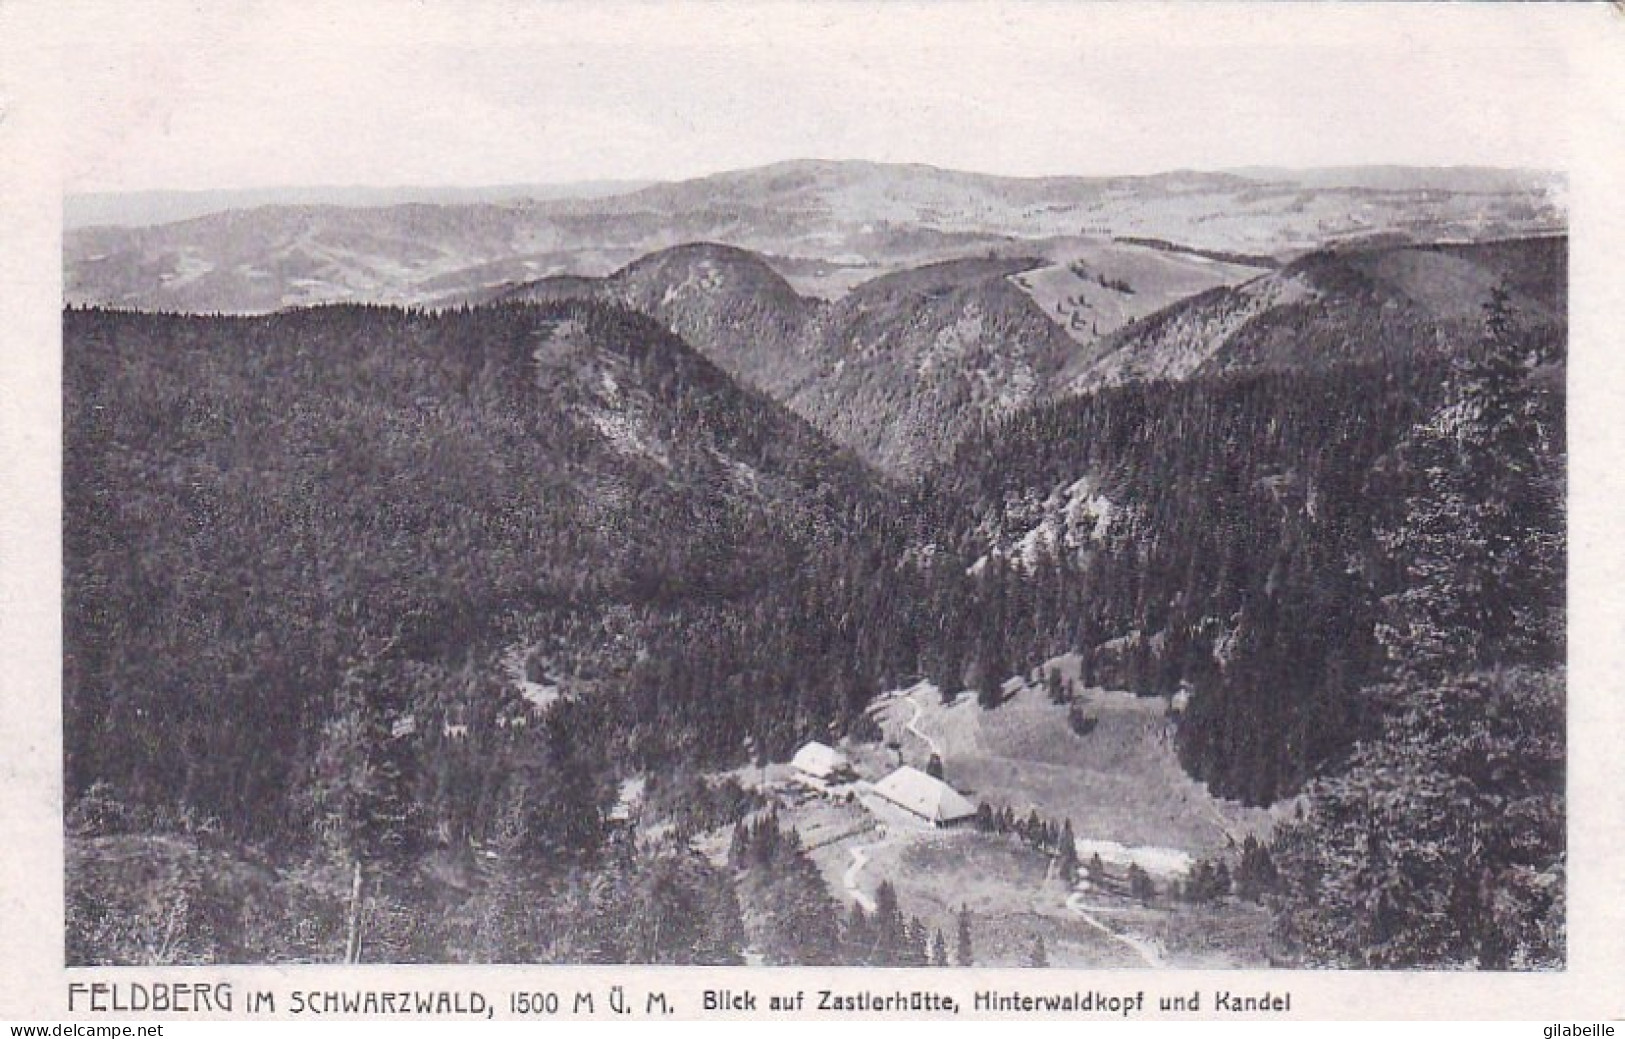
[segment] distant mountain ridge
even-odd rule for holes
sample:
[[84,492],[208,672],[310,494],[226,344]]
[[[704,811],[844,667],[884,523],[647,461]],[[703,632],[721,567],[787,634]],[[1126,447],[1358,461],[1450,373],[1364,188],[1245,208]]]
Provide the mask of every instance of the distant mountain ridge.
[[327,206],[377,208],[413,204],[462,205],[573,198],[595,198],[634,191],[652,182],[629,180],[608,180],[550,184],[520,184],[473,187],[431,186],[372,187],[356,185],[205,190],[154,190],[127,192],[91,192],[68,194],[63,199],[64,227],[69,230],[110,226],[146,226],[188,220],[223,212],[272,206]]
[[430,304],[507,283],[561,274],[604,275],[643,255],[688,242],[713,240],[774,257],[801,294],[835,298],[862,281],[934,261],[983,254],[990,248],[1032,256],[1024,242],[1079,236],[1153,238],[1211,252],[1275,257],[1296,255],[1334,241],[1388,233],[1408,241],[1477,240],[1563,230],[1562,191],[1548,180],[1491,170],[1478,175],[1448,171],[1448,179],[1472,181],[1470,193],[1434,185],[1418,170],[1410,188],[1393,172],[1372,176],[1389,187],[1316,185],[1273,171],[1268,179],[1188,171],[1133,177],[1000,177],[919,166],[853,162],[795,161],[602,195],[590,186],[575,188],[575,198],[511,197],[502,189],[478,189],[454,204],[381,193],[363,205],[263,205],[147,227],[72,227],[64,236],[65,298],[70,302],[169,310],[239,313],[334,301]]
[[1552,172],[1535,169],[1470,166],[1422,167],[1395,165],[1363,165],[1328,167],[1285,167],[1263,166],[1233,168],[1223,171],[1246,179],[1271,182],[1290,182],[1305,187],[1325,188],[1330,187],[1380,191],[1434,190],[1473,193],[1500,193],[1551,190],[1561,187],[1562,177]]

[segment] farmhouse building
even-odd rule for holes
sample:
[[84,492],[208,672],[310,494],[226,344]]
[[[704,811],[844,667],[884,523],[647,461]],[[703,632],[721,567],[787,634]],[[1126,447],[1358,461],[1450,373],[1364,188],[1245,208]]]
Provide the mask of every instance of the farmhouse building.
[[875,785],[874,792],[882,798],[939,827],[949,826],[968,821],[974,817],[975,809],[966,798],[942,781],[909,766],[902,766]]
[[805,784],[823,790],[831,784],[842,782],[853,778],[853,772],[849,761],[844,754],[818,741],[811,741],[800,748],[792,759],[791,764],[795,777]]

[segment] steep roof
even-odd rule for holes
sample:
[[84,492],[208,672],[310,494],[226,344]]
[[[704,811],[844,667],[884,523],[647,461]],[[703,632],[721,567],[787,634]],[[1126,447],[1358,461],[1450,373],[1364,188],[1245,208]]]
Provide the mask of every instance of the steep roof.
[[909,766],[902,766],[874,786],[875,793],[912,812],[934,822],[948,822],[974,815],[975,809],[966,798],[942,781]]
[[838,751],[818,741],[811,741],[798,750],[791,762],[792,767],[814,777],[825,778],[849,766],[848,758]]

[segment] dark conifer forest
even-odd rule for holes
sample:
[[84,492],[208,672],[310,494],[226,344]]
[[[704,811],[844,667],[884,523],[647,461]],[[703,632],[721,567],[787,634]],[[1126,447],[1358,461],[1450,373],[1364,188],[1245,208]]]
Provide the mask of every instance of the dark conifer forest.
[[[862,734],[875,695],[922,678],[998,702],[998,682],[1076,652],[1088,685],[1178,699],[1178,761],[1215,794],[1254,806],[1299,800],[1277,837],[1266,891],[1249,864],[1249,896],[1271,904],[1283,953],[1307,965],[1547,966],[1563,960],[1564,369],[1562,339],[1503,292],[1435,351],[1384,350],[1380,307],[1334,314],[1341,345],[1319,364],[1240,366],[1176,381],[1139,381],[1052,400],[970,431],[947,462],[910,483],[872,470],[781,405],[737,382],[651,317],[605,302],[502,303],[437,311],[340,304],[243,318],[72,308],[64,314],[65,794],[70,834],[91,841],[143,835],[176,842],[153,868],[185,924],[160,956],[139,908],[121,903],[117,861],[70,848],[69,962],[329,960],[344,957],[348,884],[366,883],[370,957],[425,961],[739,963],[747,945],[773,963],[946,963],[946,942],[890,902],[844,917],[793,833],[720,770],[787,759],[803,741]],[[1015,549],[1047,499],[1080,482],[1111,507],[1111,518]],[[639,841],[622,802],[628,781],[647,782],[642,811],[667,813],[675,838]],[[687,837],[724,828],[732,840],[726,869],[689,851]],[[274,896],[242,901],[249,857],[284,878]]]

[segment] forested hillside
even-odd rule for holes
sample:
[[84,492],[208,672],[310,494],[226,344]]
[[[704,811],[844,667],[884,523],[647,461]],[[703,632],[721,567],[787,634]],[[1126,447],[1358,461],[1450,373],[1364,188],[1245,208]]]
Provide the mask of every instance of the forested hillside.
[[506,300],[590,298],[614,300],[664,322],[733,376],[781,401],[836,441],[887,473],[910,478],[943,461],[964,432],[1040,400],[1080,349],[1009,277],[1041,264],[1038,259],[985,257],[944,262],[876,278],[830,304],[801,297],[756,254],[710,243],[684,246],[646,257],[604,279],[550,278],[506,290],[498,296]]
[[1525,334],[1548,347],[1562,336],[1566,314],[1567,242],[1565,235],[1457,245],[1367,245],[1315,251],[1249,283],[1202,292],[1123,328],[1069,382],[1074,392],[1147,379],[1176,379],[1256,369],[1311,369],[1384,357],[1398,360],[1458,352],[1477,336],[1483,308],[1496,288],[1505,288]]
[[[1375,724],[1358,691],[1383,673],[1378,638],[1381,605],[1402,578],[1390,539],[1421,537],[1413,519],[1397,511],[1427,466],[1415,458],[1414,429],[1434,414],[1495,346],[1487,340],[1462,344],[1454,358],[1433,353],[1166,382],[1136,383],[1029,411],[964,443],[953,464],[932,475],[928,497],[973,510],[954,547],[977,573],[963,588],[970,600],[943,613],[966,625],[936,666],[948,676],[988,658],[1002,665],[1071,650],[1085,651],[1101,680],[1147,693],[1193,692],[1179,738],[1186,767],[1225,794],[1264,804],[1292,791]],[[1562,473],[1562,367],[1544,322],[1529,323],[1497,296],[1498,335],[1528,352],[1528,408],[1541,435],[1530,446],[1544,473]],[[1545,537],[1561,539],[1561,512],[1546,489],[1538,513],[1521,497],[1509,522],[1536,523]],[[1475,615],[1458,618],[1449,639],[1500,642],[1508,621]],[[1525,497],[1538,491],[1533,460],[1512,478]],[[1542,585],[1507,592],[1514,603],[1551,591]],[[1445,531],[1459,518],[1449,513],[1434,519]]]
[[[1052,356],[1027,334],[1032,301],[1005,280],[1015,260],[956,261],[876,281],[837,305],[810,306],[749,260],[707,246],[647,261],[638,299],[575,298],[425,312],[341,305],[244,319],[69,309],[64,318],[65,738],[70,831],[70,961],[139,959],[146,938],[127,929],[171,901],[192,915],[180,959],[333,959],[334,920],[352,869],[373,889],[386,953],[403,959],[736,962],[746,939],[780,957],[866,962],[834,928],[818,929],[810,953],[774,923],[829,915],[797,844],[768,838],[753,795],[696,773],[787,758],[803,740],[875,733],[864,709],[879,692],[923,676],[997,710],[1006,678],[1076,652],[1084,685],[1170,697],[1180,761],[1216,794],[1259,806],[1301,793],[1303,812],[1276,840],[1282,941],[1307,963],[1532,965],[1561,959],[1564,366],[1561,282],[1513,246],[1442,268],[1477,285],[1499,268],[1479,311],[1443,306],[1438,256],[1320,255],[1313,312],[1273,307],[1266,343],[1289,343],[1291,314],[1322,350],[1260,352],[1171,381],[1136,380],[1036,406],[1004,392]],[[877,475],[781,404],[742,386],[657,320],[622,307],[638,301],[745,362],[753,338],[788,329],[839,330],[826,425],[882,419],[901,370],[951,434],[909,409],[894,413],[953,455],[906,487]],[[661,842],[630,840],[626,782],[637,780],[667,817]],[[1427,348],[1393,338],[1396,284],[1429,313]],[[689,848],[690,835],[742,823],[728,873]],[[130,906],[116,865],[129,859],[160,878],[142,889],[160,905]],[[924,944],[888,911],[894,963]],[[1379,829],[1370,823],[1376,803],[1407,806]],[[1451,843],[1464,826],[1479,836],[1467,858]],[[784,306],[738,309],[766,292]],[[760,379],[787,370],[757,355]],[[880,442],[871,453],[925,460]],[[1449,873],[1418,871],[1444,855]]]
[[1176,735],[1182,761],[1217,792],[1261,804],[1303,790],[1303,810],[1275,841],[1284,883],[1275,900],[1284,942],[1307,963],[1354,966],[1542,966],[1563,960],[1564,356],[1543,315],[1530,322],[1498,288],[1483,311],[1477,340],[1457,353],[1130,385],[1030,412],[966,444],[932,489],[939,500],[971,502],[977,519],[960,529],[960,560],[982,553],[945,617],[964,621],[931,665],[938,674],[978,681],[987,707],[999,703],[998,679],[1011,665],[1068,649],[1083,652],[1085,679],[1184,701]]
[[[544,308],[512,305],[433,317],[380,308],[328,308],[255,319],[206,319],[71,310],[65,318],[67,715],[69,796],[105,780],[134,803],[184,805],[245,834],[266,835],[303,824],[296,798],[347,676],[369,668],[385,715],[497,710],[483,670],[506,640],[592,623],[611,604],[653,616],[688,602],[720,614],[799,588],[813,602],[872,495],[866,473],[780,407],[741,391],[702,358],[645,318],[597,305],[573,303]],[[661,728],[676,742],[686,722],[671,714]],[[631,643],[606,667],[629,667],[637,656]],[[779,690],[765,682],[747,695],[770,703]],[[811,639],[821,630],[812,616],[794,630]],[[715,638],[744,637],[721,624]]]

